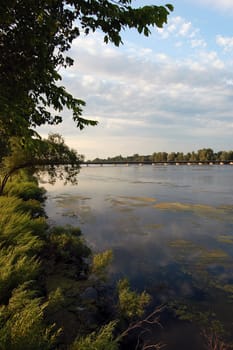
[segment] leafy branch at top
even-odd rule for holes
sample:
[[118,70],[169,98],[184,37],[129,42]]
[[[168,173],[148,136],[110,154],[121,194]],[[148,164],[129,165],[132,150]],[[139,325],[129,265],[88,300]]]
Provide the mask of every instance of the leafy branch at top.
[[17,0],[2,0],[0,6],[0,134],[1,138],[18,135],[23,136],[28,129],[45,124],[57,124],[62,122],[62,112],[64,108],[70,111],[78,128],[82,129],[85,125],[97,125],[96,121],[81,117],[82,109],[85,105],[84,101],[73,96],[59,82],[62,76],[57,72],[61,66],[65,68],[73,64],[73,59],[65,54],[71,47],[73,40],[79,36],[81,32],[88,34],[99,29],[104,33],[104,42],[111,42],[117,46],[122,43],[121,32],[127,28],[135,28],[138,32],[148,36],[152,26],[162,27],[173,8],[170,4],[163,6],[146,6],[138,8],[132,7],[131,0],[110,1],[106,0],[39,0],[35,1]]

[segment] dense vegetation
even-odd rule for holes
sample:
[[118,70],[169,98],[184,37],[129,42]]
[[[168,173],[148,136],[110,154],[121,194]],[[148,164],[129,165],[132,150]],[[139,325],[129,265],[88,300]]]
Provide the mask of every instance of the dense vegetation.
[[136,162],[183,162],[181,161],[188,162],[206,162],[217,161],[221,162],[228,161],[233,161],[233,150],[227,151],[221,151],[215,152],[210,148],[204,148],[199,150],[196,152],[191,152],[186,153],[180,152],[173,152],[169,153],[165,152],[155,152],[150,155],[142,155],[136,154],[129,156],[124,157],[120,155],[112,157],[109,157],[106,159],[97,158],[92,161],[95,162]]
[[65,184],[67,182],[77,183],[77,175],[79,172],[80,166],[80,162],[83,161],[84,157],[68,147],[65,143],[63,138],[58,134],[52,134],[46,139],[41,139],[25,138],[21,139],[18,137],[10,137],[8,141],[10,151],[8,156],[3,157],[0,166],[0,196],[3,192],[8,180],[21,169],[28,168],[39,176],[42,173],[47,172],[48,176],[50,182],[54,182],[58,178],[64,180]]

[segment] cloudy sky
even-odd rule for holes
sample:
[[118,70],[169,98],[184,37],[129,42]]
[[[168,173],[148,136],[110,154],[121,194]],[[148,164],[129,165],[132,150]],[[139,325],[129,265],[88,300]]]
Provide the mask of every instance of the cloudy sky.
[[[169,1],[155,0],[154,4],[163,5],[170,1],[175,7],[173,14],[169,16],[168,23],[163,29],[152,29],[152,35],[147,39],[132,31],[124,31],[123,36],[124,45],[119,48],[103,43],[103,37],[101,33],[78,38],[73,44],[70,55],[75,61],[74,66],[62,72],[63,80],[62,84],[77,97],[86,101],[84,116],[91,119],[98,120],[99,124],[95,127],[88,127],[81,131],[77,129],[68,114],[64,112],[64,123],[56,127],[44,127],[39,130],[44,137],[50,132],[60,132],[68,144],[88,159],[118,155],[145,154],[161,151],[181,151],[186,152],[205,147],[212,147],[215,151],[233,149],[233,0],[173,0]],[[154,3],[150,0],[140,0],[140,5]]]

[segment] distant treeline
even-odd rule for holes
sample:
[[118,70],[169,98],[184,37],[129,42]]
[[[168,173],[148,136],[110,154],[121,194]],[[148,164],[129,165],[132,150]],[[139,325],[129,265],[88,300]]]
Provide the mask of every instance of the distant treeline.
[[142,155],[136,154],[129,156],[123,157],[122,155],[118,155],[113,157],[109,157],[105,159],[99,158],[94,159],[93,162],[134,162],[183,162],[181,161],[190,162],[197,162],[226,161],[233,161],[233,150],[229,151],[223,151],[215,152],[210,148],[203,148],[196,152],[194,151],[186,153],[180,152],[173,152],[169,153],[165,152],[155,152],[150,155]]

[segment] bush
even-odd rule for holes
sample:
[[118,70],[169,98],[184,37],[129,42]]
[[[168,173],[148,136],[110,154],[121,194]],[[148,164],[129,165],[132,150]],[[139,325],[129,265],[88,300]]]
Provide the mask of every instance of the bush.
[[151,298],[150,297],[146,292],[142,292],[141,294],[137,294],[136,292],[131,290],[130,287],[129,283],[127,279],[123,279],[118,282],[119,304],[119,309],[121,316],[122,316],[127,319],[132,319],[137,317],[141,317],[144,313],[145,309],[145,306],[149,303]]
[[84,260],[84,258],[88,258],[90,256],[91,252],[90,248],[87,247],[83,238],[79,236],[82,234],[79,228],[75,228],[68,226],[63,227],[55,227],[51,229],[48,236],[50,248],[55,256],[55,259],[61,260],[65,263],[69,263],[74,262],[82,263]]
[[41,301],[41,299],[36,296],[35,292],[31,290],[31,285],[26,283],[15,289],[7,307],[3,305],[0,309],[0,350],[47,350],[51,349],[55,342],[59,332],[55,332],[52,326],[46,327],[43,320],[43,312],[44,306]]
[[116,324],[116,322],[110,322],[99,330],[99,332],[94,332],[87,336],[76,340],[70,348],[70,350],[117,350],[118,348],[118,341],[114,338],[113,334]]

